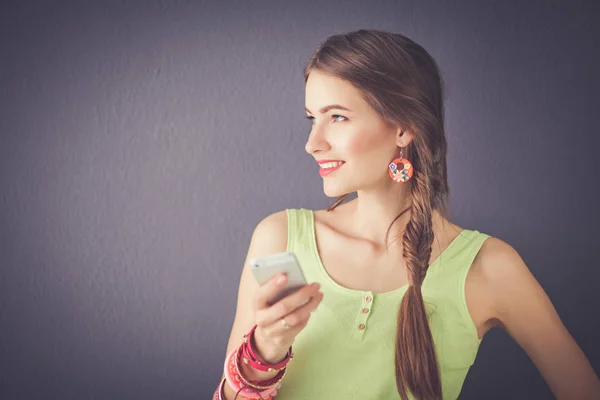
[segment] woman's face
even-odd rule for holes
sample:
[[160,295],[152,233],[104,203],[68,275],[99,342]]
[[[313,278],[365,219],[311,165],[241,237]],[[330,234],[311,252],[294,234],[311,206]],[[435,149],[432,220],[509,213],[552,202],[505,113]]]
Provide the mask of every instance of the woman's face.
[[[343,165],[336,169],[321,169],[325,194],[330,197],[337,197],[347,193],[378,188],[382,185],[391,185],[395,183],[389,178],[387,170],[389,164],[397,155],[398,129],[387,124],[361,96],[360,91],[345,80],[312,70],[306,83],[306,108],[307,116],[312,122],[311,132],[304,149],[315,158],[317,162],[324,160],[343,161]],[[405,146],[409,142],[404,135]]]

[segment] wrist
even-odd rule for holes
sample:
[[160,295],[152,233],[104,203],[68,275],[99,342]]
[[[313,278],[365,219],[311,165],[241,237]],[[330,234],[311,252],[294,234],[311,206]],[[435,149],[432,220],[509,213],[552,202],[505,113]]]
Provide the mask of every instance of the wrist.
[[271,379],[275,377],[278,373],[278,371],[270,371],[272,372],[265,371],[261,371],[251,367],[251,366],[244,363],[240,363],[241,372],[248,380],[257,381],[266,381]]
[[252,379],[250,375],[255,376],[253,372],[247,373],[244,372],[244,363],[241,362],[240,356],[244,345],[242,345],[237,348],[232,350],[228,355],[225,362],[224,373],[227,384],[232,391],[236,393],[235,399],[239,393],[243,398],[254,399],[265,399],[272,400],[272,395],[276,394],[285,373],[285,369],[279,372],[273,377],[269,379]]
[[279,347],[268,344],[268,340],[264,337],[263,332],[257,327],[254,332],[251,338],[251,345],[257,354],[256,355],[263,361],[270,364],[275,364],[279,363],[285,359],[287,355],[289,350],[289,346],[285,347]]

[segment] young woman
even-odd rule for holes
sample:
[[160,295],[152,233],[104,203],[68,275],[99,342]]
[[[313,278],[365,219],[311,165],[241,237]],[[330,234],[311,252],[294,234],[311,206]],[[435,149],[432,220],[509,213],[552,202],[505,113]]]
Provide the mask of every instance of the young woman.
[[[361,30],[328,38],[311,57],[304,71],[306,86],[306,112],[313,125],[305,149],[319,164],[326,196],[341,198],[327,210],[286,209],[264,218],[255,229],[241,277],[236,314],[227,349],[224,376],[214,398],[331,399],[456,399],[486,331],[494,327],[504,328],[529,355],[558,399],[600,399],[600,383],[584,354],[561,321],[545,292],[530,272],[517,252],[506,242],[476,230],[465,229],[449,221],[442,81],[436,62],[421,46],[402,35],[378,30]],[[285,276],[277,276],[259,287],[247,267],[251,258],[284,251],[295,252],[309,284],[271,306],[267,302],[285,283]],[[354,200],[341,204],[352,191],[358,194]]]

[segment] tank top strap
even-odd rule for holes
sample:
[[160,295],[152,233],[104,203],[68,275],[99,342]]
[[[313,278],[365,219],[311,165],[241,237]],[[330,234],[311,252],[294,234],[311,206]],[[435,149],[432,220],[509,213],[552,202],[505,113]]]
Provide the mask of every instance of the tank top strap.
[[463,241],[463,248],[458,251],[452,256],[456,258],[453,262],[453,265],[456,266],[458,274],[461,278],[464,287],[464,280],[474,260],[485,241],[490,235],[481,232],[477,230],[465,230],[461,233],[467,240]]
[[[460,314],[460,323],[470,328],[471,322],[466,303],[465,290],[466,278],[476,256],[486,239],[491,236],[476,230],[463,229],[450,245],[433,264],[427,272],[422,288],[424,298],[430,299],[434,305],[432,311],[438,308],[452,308],[453,312],[458,310]],[[451,312],[447,310],[443,312]]]
[[475,258],[489,235],[475,230],[465,229],[459,233],[452,248],[442,254],[442,258],[438,264],[427,273],[422,289],[424,299],[428,313],[433,316],[430,319],[430,327],[443,368],[458,369],[468,368],[474,361],[481,341],[478,337],[477,328],[472,319],[467,305],[466,294],[466,278]]
[[431,272],[434,275],[442,274],[444,275],[449,274],[453,276],[459,276],[467,273],[473,261],[484,242],[490,236],[477,230],[463,229],[451,244],[440,255],[438,260],[435,260],[433,265],[431,265],[428,274]]
[[[457,259],[453,264],[457,269],[457,273],[459,292],[462,303],[466,305],[465,292],[465,285],[467,276],[475,258],[482,247],[486,239],[492,236],[476,230],[465,231],[469,240],[465,241],[465,249],[456,255]],[[464,311],[468,310],[465,306]]]
[[311,217],[310,210],[300,208],[302,209],[286,209],[288,220],[288,232],[287,251],[295,253],[305,253],[309,250],[310,240],[312,236],[310,230],[312,226],[310,219]]
[[314,239],[314,234],[313,215],[311,210],[302,208],[298,209],[286,209],[288,217],[288,232],[287,251],[295,254],[306,278],[309,283],[320,280],[318,256]]

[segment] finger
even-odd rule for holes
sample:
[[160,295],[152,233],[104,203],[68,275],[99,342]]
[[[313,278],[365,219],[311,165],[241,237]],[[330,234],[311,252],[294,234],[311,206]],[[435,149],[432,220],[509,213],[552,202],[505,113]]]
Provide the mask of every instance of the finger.
[[[307,322],[311,314],[316,308],[320,303],[323,297],[323,292],[317,292],[305,305],[298,308],[294,311],[283,317],[279,320],[281,324],[274,324],[279,326],[278,331],[288,331],[297,327],[305,325],[304,322]],[[285,321],[285,324],[281,323],[281,322]]]
[[285,328],[283,322],[283,318],[262,328],[258,325],[257,330],[261,328],[265,335],[271,339],[274,343],[278,344],[287,343],[293,338],[307,325],[308,319],[299,322],[292,326],[288,324],[289,328]]
[[258,310],[270,307],[268,300],[278,293],[287,283],[287,276],[285,273],[281,273],[275,275],[260,286],[256,293],[254,300],[255,300],[255,309]]
[[310,315],[317,307],[321,302],[323,298],[323,292],[317,292],[308,303],[298,309],[298,313],[301,310],[302,315],[297,319],[290,314],[284,317],[290,327],[286,329],[283,324],[281,319],[272,324],[262,327],[259,325],[257,328],[257,332],[261,332],[276,343],[288,342],[290,338],[294,338],[300,331],[302,331],[308,322]]
[[257,320],[264,326],[271,324],[283,317],[295,311],[296,309],[305,305],[310,301],[311,297],[315,296],[319,289],[320,285],[317,283],[311,283],[313,284],[306,285],[297,291],[285,297],[272,306],[268,308],[257,311]]

